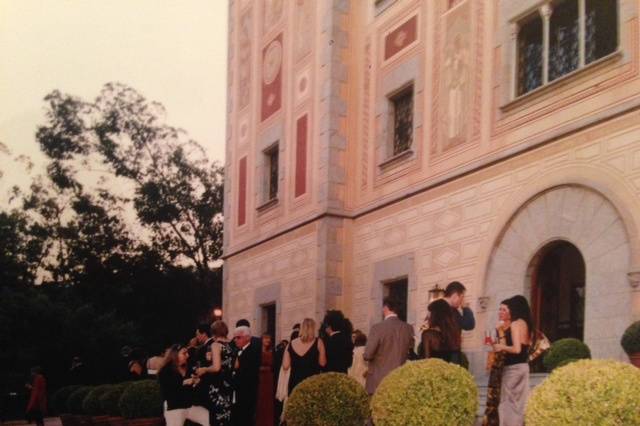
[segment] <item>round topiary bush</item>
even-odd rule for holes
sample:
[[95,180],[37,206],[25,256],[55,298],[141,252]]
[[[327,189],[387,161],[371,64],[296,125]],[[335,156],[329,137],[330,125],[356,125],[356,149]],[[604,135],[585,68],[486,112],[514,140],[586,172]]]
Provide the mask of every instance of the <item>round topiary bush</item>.
[[58,415],[63,414],[69,413],[69,409],[67,407],[67,401],[71,393],[76,390],[81,386],[79,385],[69,385],[71,386],[66,386],[59,389],[51,395],[51,401],[53,408]]
[[543,364],[546,370],[550,372],[557,368],[575,360],[584,359],[590,359],[591,357],[590,349],[586,344],[579,340],[574,338],[565,338],[553,342],[550,348],[544,356],[543,360]]
[[69,396],[66,403],[68,410],[70,414],[78,415],[82,415],[86,414],[84,411],[83,403],[86,396],[93,390],[93,386],[81,386],[72,392]]
[[121,417],[119,406],[119,402],[122,395],[124,391],[130,384],[129,382],[128,382],[118,384],[110,385],[109,384],[107,390],[101,395],[99,399],[101,407],[102,412],[109,416],[116,417]]
[[84,399],[83,404],[83,412],[88,415],[93,416],[99,416],[106,415],[106,413],[101,406],[100,399],[103,394],[110,389],[111,385],[101,385],[93,388],[87,395]]
[[540,385],[533,390],[527,405],[525,423],[529,426],[583,425],[640,425],[640,400],[639,396],[640,382],[640,370],[628,364],[610,360],[580,360],[557,369]]
[[122,416],[128,419],[145,418],[158,417],[162,416],[163,408],[163,400],[161,394],[160,387],[157,381],[153,380],[141,380],[143,381],[134,382],[125,388],[119,401],[119,409]]
[[640,321],[636,321],[627,328],[623,334],[621,340],[621,345],[626,354],[629,355],[640,353]]
[[369,398],[363,387],[356,381],[347,375],[339,373],[327,373],[313,376],[305,380],[295,388],[287,402],[285,410],[286,425],[297,426],[304,425],[327,426],[335,425],[354,426],[360,426],[364,425],[369,416]]
[[477,387],[471,374],[462,367],[437,359],[428,359],[423,361],[410,362],[390,373],[381,383],[372,399],[372,418],[376,426],[432,425],[430,426],[473,425],[478,407]]

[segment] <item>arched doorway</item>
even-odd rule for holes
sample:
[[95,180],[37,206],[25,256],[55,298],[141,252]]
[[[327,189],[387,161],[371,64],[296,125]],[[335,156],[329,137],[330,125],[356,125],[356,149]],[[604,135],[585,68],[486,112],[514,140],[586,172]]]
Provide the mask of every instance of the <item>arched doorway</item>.
[[529,269],[531,273],[531,301],[534,320],[537,329],[541,330],[551,341],[570,337],[582,340],[584,336],[585,288],[585,264],[583,256],[575,245],[563,240],[556,240],[543,247],[533,259]]

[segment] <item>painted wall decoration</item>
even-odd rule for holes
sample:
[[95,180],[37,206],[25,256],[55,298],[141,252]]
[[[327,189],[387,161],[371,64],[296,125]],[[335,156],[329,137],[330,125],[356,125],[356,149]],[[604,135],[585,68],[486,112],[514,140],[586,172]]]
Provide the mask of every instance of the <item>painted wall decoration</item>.
[[307,146],[308,124],[308,115],[306,114],[297,119],[296,125],[296,153],[295,186],[295,197],[298,197],[306,193],[307,163]]
[[311,52],[312,44],[312,36],[314,32],[314,19],[313,9],[315,6],[315,0],[295,0],[294,9],[294,34],[297,34],[294,38],[294,59],[296,63],[305,57]]
[[385,36],[384,47],[384,60],[386,61],[417,40],[417,33],[418,19],[417,15],[415,15]]
[[284,0],[266,0],[264,3],[264,32],[266,33],[270,31],[280,20],[283,15],[284,7]]
[[[436,42],[439,47],[438,58],[439,67],[436,88],[438,92],[435,110],[435,118],[438,128],[434,137],[434,144],[431,151],[436,154],[440,154],[464,144],[469,141],[472,128],[471,117],[474,113],[474,108],[472,61],[473,61],[471,3],[467,1],[446,13],[441,19],[440,26],[440,36]],[[447,1],[447,6],[453,4]]]
[[281,33],[266,46],[263,51],[262,72],[262,88],[261,111],[261,120],[264,121],[280,109],[282,101],[282,71],[283,49],[282,41],[283,37]]
[[237,220],[238,222],[238,226],[243,226],[246,222],[246,205],[247,183],[247,157],[243,157],[239,162],[238,171],[238,216]]
[[240,110],[248,105],[250,101],[251,89],[251,72],[252,66],[251,62],[252,56],[252,29],[253,25],[252,10],[249,9],[241,14],[239,22],[238,59],[238,106]]

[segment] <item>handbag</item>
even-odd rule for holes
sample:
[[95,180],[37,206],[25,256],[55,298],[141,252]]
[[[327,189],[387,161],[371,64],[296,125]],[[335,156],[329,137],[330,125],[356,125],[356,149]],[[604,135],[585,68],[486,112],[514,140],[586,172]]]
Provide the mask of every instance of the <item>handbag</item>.
[[279,373],[278,382],[276,392],[276,396],[275,394],[277,400],[283,402],[288,398],[288,386],[290,374],[291,369],[290,368],[286,370],[281,366]]
[[530,348],[528,360],[530,364],[531,363],[538,359],[540,356],[550,348],[551,344],[549,340],[540,330],[536,330],[534,334],[534,344]]

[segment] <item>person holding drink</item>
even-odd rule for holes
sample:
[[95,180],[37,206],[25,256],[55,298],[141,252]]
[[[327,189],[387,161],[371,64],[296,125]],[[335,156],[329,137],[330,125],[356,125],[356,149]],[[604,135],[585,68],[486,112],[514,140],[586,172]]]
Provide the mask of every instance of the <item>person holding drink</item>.
[[499,309],[499,320],[495,334],[489,330],[485,335],[485,343],[492,346],[493,352],[490,356],[491,364],[485,414],[482,425],[497,426],[520,426],[524,424],[524,414],[529,388],[529,367],[528,360],[532,337],[533,323],[529,305],[525,297],[520,294],[501,302]]

